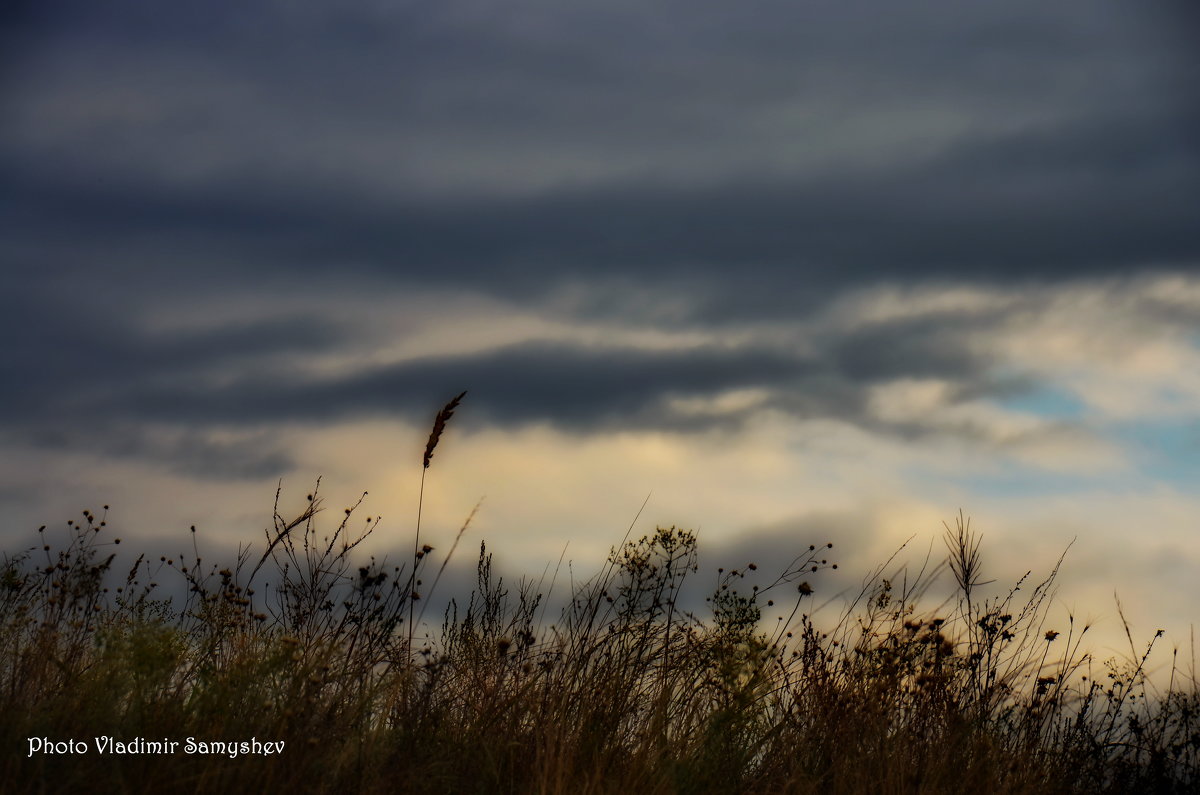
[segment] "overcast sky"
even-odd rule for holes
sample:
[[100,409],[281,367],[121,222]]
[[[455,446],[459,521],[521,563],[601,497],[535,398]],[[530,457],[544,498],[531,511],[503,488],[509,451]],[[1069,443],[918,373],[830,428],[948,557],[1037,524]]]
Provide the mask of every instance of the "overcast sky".
[[470,390],[435,458],[425,499],[430,537],[451,535],[482,494],[487,496],[472,529],[513,569],[537,572],[564,550],[584,568],[599,562],[652,494],[635,530],[671,523],[697,529],[713,555],[792,558],[792,546],[835,541],[844,574],[821,583],[828,593],[849,587],[909,536],[922,552],[961,508],[975,519],[998,578],[1047,568],[1075,536],[1060,598],[1082,616],[1114,617],[1114,588],[1148,635],[1161,625],[1185,645],[1200,590],[1200,112],[1197,14],[1181,2],[838,2],[674,0],[499,1],[48,0],[7,5],[0,29],[0,476],[1,536],[13,551],[82,510],[107,502],[126,535],[171,545],[195,522],[215,546],[260,540],[278,480],[296,506],[319,474],[332,508],[370,490],[366,511],[384,517],[377,552],[410,540],[424,438],[437,407],[462,389]]

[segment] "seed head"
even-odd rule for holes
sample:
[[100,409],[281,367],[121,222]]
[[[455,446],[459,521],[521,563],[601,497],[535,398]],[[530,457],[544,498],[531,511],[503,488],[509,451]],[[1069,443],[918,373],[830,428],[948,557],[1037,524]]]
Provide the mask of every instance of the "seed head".
[[433,453],[448,421],[451,417],[465,395],[467,391],[463,391],[447,403],[437,414],[425,450],[423,460],[423,467],[427,469],[430,464]]

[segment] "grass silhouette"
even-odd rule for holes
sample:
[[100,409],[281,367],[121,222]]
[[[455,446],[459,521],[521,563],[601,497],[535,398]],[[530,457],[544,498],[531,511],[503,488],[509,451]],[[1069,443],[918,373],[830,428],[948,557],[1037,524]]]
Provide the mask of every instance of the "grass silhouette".
[[[350,522],[361,500],[330,530],[321,530],[320,482],[295,518],[284,519],[276,492],[274,520],[261,557],[242,551],[227,567],[205,561],[200,553],[152,561],[139,554],[123,578],[105,512],[70,522],[67,542],[5,557],[0,574],[0,675],[4,792],[315,791],[319,792],[752,793],[1004,793],[1193,792],[1200,786],[1200,698],[1194,677],[1176,668],[1166,689],[1156,689],[1145,672],[1154,639],[1139,656],[1097,667],[1082,644],[1088,627],[1046,625],[1049,600],[1061,558],[1037,584],[1022,581],[1000,596],[985,599],[980,540],[962,515],[946,532],[947,560],[909,580],[885,576],[891,560],[870,573],[837,620],[820,626],[809,605],[833,544],[807,545],[780,571],[766,573],[753,563],[719,572],[704,614],[686,609],[681,589],[698,572],[696,535],[675,526],[620,543],[591,580],[575,585],[557,619],[547,622],[547,592],[531,581],[508,584],[493,571],[491,556],[481,544],[474,590],[450,599],[438,632],[422,629],[424,578],[437,553],[414,536],[413,557],[396,567],[355,552],[379,521],[352,532]],[[188,754],[186,741],[283,741],[280,754]],[[100,752],[100,736],[127,743],[180,742],[175,754]],[[87,752],[28,753],[31,738],[85,742]],[[927,592],[939,575],[948,573],[958,596],[930,607]],[[460,395],[440,412],[423,459],[423,473]],[[166,597],[168,576],[187,590],[180,598]],[[766,608],[788,616],[764,627]],[[450,556],[442,559],[430,590],[435,590]]]

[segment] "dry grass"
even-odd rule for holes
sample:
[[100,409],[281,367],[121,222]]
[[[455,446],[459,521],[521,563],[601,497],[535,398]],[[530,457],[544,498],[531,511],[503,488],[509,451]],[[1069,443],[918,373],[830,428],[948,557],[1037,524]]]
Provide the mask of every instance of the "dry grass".
[[[226,568],[204,562],[195,545],[191,556],[150,561],[139,556],[122,579],[104,514],[71,523],[66,544],[6,558],[0,576],[0,708],[5,716],[0,774],[6,792],[274,791],[620,793],[989,793],[1194,792],[1200,784],[1200,704],[1194,679],[1177,676],[1163,693],[1146,678],[1147,652],[1097,674],[1081,642],[1087,627],[1045,625],[1057,564],[1040,583],[984,598],[979,540],[962,519],[947,532],[947,569],[960,596],[933,609],[924,598],[939,566],[908,581],[876,569],[840,618],[823,627],[809,611],[814,587],[830,568],[828,545],[808,545],[782,572],[763,573],[753,563],[719,572],[704,616],[684,610],[681,588],[697,574],[697,540],[689,531],[666,527],[616,547],[594,578],[574,588],[566,608],[546,619],[547,592],[532,582],[504,583],[481,545],[474,591],[451,601],[439,631],[413,630],[414,603],[435,551],[419,546],[402,566],[352,558],[375,524],[351,531],[352,506],[332,531],[318,528],[322,499],[315,489],[292,520],[276,517],[262,556],[241,555]],[[239,757],[97,753],[94,737],[286,741],[283,755]],[[29,737],[89,740],[88,754],[25,756]],[[188,587],[182,600],[159,596],[169,576]],[[424,464],[458,399],[439,414]],[[764,628],[765,609],[786,617]]]

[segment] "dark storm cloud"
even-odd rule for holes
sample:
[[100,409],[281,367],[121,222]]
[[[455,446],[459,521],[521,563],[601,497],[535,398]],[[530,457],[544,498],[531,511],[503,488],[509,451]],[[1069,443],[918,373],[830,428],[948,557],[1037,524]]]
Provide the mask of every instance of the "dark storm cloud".
[[[93,398],[87,410],[101,417],[184,423],[227,423],[257,425],[295,421],[323,421],[363,415],[420,417],[421,421],[438,400],[466,387],[472,390],[473,413],[505,425],[549,421],[568,429],[581,430],[631,421],[643,426],[668,420],[659,405],[668,396],[707,396],[728,388],[767,385],[802,377],[810,364],[782,353],[757,350],[716,350],[653,352],[634,350],[579,348],[538,342],[466,355],[419,359],[332,379],[318,379],[299,373],[245,376],[240,379],[183,377],[184,385],[164,382],[149,375],[124,385],[110,382],[108,396]],[[49,418],[61,410],[52,399],[33,411]]]
[[680,410],[674,398],[710,398],[732,389],[765,389],[768,408],[882,428],[865,406],[864,387],[903,376],[945,378],[966,398],[1018,388],[994,381],[953,318],[905,322],[824,336],[803,355],[766,343],[669,351],[532,343],[449,357],[419,359],[318,379],[294,360],[315,353],[355,354],[378,341],[353,323],[245,312],[199,332],[157,331],[143,319],[202,299],[259,295],[268,311],[275,288],[340,280],[365,303],[429,287],[495,295],[537,313],[566,288],[582,288],[576,309],[620,324],[651,296],[679,299],[671,321],[684,325],[794,319],[856,287],[925,282],[1046,283],[1155,269],[1192,272],[1200,263],[1200,114],[1188,88],[1197,68],[1167,11],[1024,2],[989,7],[923,0],[905,6],[764,1],[747,8],[723,2],[487,3],[118,2],[49,2],[25,6],[8,31],[0,109],[0,255],[5,280],[0,327],[11,344],[0,355],[1,408],[4,433],[47,448],[84,437],[127,454],[168,460],[195,448],[188,471],[223,472],[240,460],[256,472],[284,462],[270,446],[216,441],[205,430],[392,415],[420,418],[458,389],[469,388],[480,417],[505,426],[544,422],[575,431],[629,427],[708,428],[738,419]]
[[[49,441],[83,424],[106,423],[123,412],[108,416],[95,407],[125,400],[122,396],[167,383],[176,389],[207,389],[242,370],[265,373],[292,354],[322,352],[344,340],[341,331],[318,319],[285,317],[256,322],[238,322],[191,331],[175,329],[156,330],[137,325],[102,306],[39,295],[10,293],[0,299],[0,332],[7,343],[0,351],[0,416],[10,428],[31,430]],[[34,427],[37,422],[46,423],[53,429],[42,433]]]
[[[317,376],[277,358],[256,359],[236,342],[241,334],[201,336],[121,353],[122,338],[98,340],[95,346],[123,365],[112,373],[81,359],[76,365],[85,371],[37,370],[40,380],[8,398],[3,429],[10,438],[42,448],[67,449],[74,445],[108,453],[175,461],[188,472],[220,476],[264,472],[287,461],[270,443],[269,431],[293,424],[325,423],[360,417],[399,417],[422,424],[440,402],[463,388],[471,390],[471,412],[463,412],[465,424],[513,427],[545,423],[570,432],[652,429],[686,432],[737,426],[759,409],[705,410],[703,401],[733,390],[759,390],[763,404],[801,419],[833,418],[884,433],[910,437],[931,432],[914,423],[881,421],[870,412],[864,388],[904,375],[947,379],[964,396],[1000,395],[1021,387],[1011,379],[996,379],[983,360],[968,353],[967,335],[952,322],[939,333],[930,321],[901,320],[830,337],[816,354],[801,354],[782,344],[761,342],[667,350],[529,342],[467,354],[419,358],[336,376]],[[170,370],[159,367],[169,352],[201,347],[202,342],[213,347],[200,355],[173,359]],[[204,430],[234,431],[232,441],[212,440]],[[234,367],[248,355],[253,367]]]
[[165,423],[154,424],[154,417],[135,411],[139,393],[169,388],[184,394],[207,389],[245,369],[263,374],[285,366],[290,355],[321,353],[344,338],[326,322],[307,318],[281,318],[191,331],[166,329],[157,332],[108,314],[93,304],[50,298],[20,301],[12,293],[0,300],[0,331],[7,343],[0,351],[0,435],[51,451],[77,451],[150,460],[173,471],[194,475],[236,478],[278,474],[290,461],[274,440],[252,432],[225,439],[210,435],[211,424],[198,424],[182,410]]
[[981,357],[970,350],[969,341],[974,334],[998,320],[999,312],[948,313],[900,319],[866,326],[826,340],[828,359],[843,377],[855,383],[871,383],[894,378],[975,378],[983,375],[985,364]]
[[[401,283],[448,285],[511,296],[588,278],[633,277],[649,285],[683,283],[717,315],[787,310],[799,295],[826,296],[841,288],[882,280],[961,279],[976,280],[1059,279],[1157,267],[1192,271],[1200,262],[1200,243],[1193,208],[1200,205],[1200,127],[1189,118],[1106,119],[1077,126],[967,141],[931,160],[858,176],[759,180],[685,190],[642,184],[557,192],[527,198],[390,202],[237,182],[183,193],[159,186],[64,183],[49,189],[39,175],[8,168],[9,248],[36,236],[51,241],[70,235],[72,260],[50,266],[76,271],[79,258],[104,258],[113,274],[144,269],[148,257],[184,280],[244,279],[271,273],[326,272],[336,264],[346,273],[390,277]],[[181,253],[208,257],[202,269],[178,263]]]
[[94,401],[168,381],[182,389],[199,380],[224,377],[238,368],[298,352],[314,353],[325,350],[343,338],[325,322],[308,318],[289,318],[239,323],[193,331],[168,330],[154,331],[105,314],[104,307],[44,295],[38,299],[10,294],[0,300],[0,332],[8,342],[0,352],[0,381],[9,386],[0,392],[0,407],[18,423],[22,417],[58,412],[68,418]]
[[[153,258],[195,280],[343,267],[418,282],[467,283],[474,289],[518,295],[537,285],[618,273],[647,280],[688,278],[720,292],[735,267],[748,308],[798,288],[823,294],[844,284],[884,278],[1050,278],[1147,267],[1194,268],[1200,248],[1190,208],[1200,201],[1200,115],[1170,81],[1194,62],[1167,46],[1163,15],[1035,5],[987,11],[927,2],[879,16],[830,5],[765,3],[753,13],[731,13],[725,3],[610,4],[567,11],[556,4],[516,3],[501,12],[479,4],[364,3],[337,9],[314,3],[182,4],[167,14],[158,3],[123,2],[101,13],[91,4],[49,4],[29,33],[29,92],[13,91],[0,154],[10,258],[27,259],[42,240],[50,268],[76,273],[98,263],[118,273]],[[857,156],[838,139],[847,133],[864,137]],[[180,263],[183,252],[198,254],[202,265]],[[917,143],[905,139],[907,123],[917,123]],[[91,116],[63,109],[100,105]],[[862,116],[847,128],[822,125]]]

